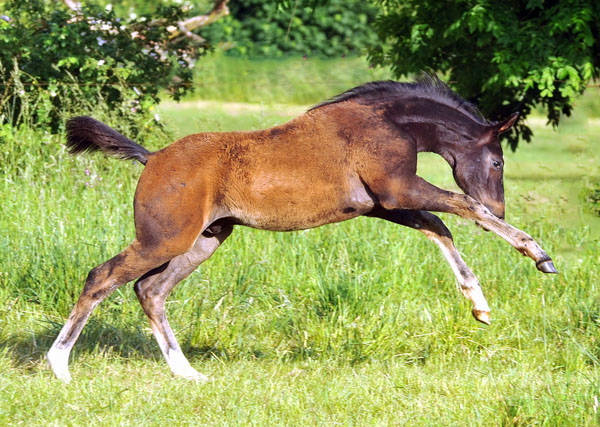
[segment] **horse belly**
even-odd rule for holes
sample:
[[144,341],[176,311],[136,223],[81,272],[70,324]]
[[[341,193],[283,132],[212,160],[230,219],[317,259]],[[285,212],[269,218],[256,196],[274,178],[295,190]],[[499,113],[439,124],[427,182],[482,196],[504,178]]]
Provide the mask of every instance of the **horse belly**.
[[368,212],[373,208],[374,203],[358,177],[332,176],[330,171],[321,171],[312,175],[301,174],[282,174],[264,173],[256,175],[249,183],[248,191],[238,197],[238,203],[232,203],[229,210],[240,223],[255,228],[277,231],[288,231],[312,228],[331,223],[347,220]]

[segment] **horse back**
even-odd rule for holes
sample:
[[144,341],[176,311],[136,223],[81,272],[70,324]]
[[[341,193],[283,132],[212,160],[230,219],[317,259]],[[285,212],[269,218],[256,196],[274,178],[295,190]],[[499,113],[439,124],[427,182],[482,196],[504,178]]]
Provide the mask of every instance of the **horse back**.
[[257,228],[281,231],[310,228],[329,223],[343,221],[369,212],[377,204],[362,178],[390,139],[384,127],[365,119],[358,108],[343,110],[325,107],[305,114],[285,124],[261,131],[245,132],[205,133],[190,135],[151,155],[141,179],[136,196],[136,206],[151,198],[160,199],[161,205],[172,205],[174,213],[186,211],[193,221],[208,223],[219,218],[231,218],[233,222]]

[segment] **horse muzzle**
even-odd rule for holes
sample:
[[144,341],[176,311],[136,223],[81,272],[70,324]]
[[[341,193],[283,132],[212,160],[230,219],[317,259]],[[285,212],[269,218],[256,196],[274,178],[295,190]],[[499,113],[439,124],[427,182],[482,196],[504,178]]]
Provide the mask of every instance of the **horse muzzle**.
[[505,207],[504,203],[490,202],[486,202],[488,203],[483,203],[486,208],[494,215],[499,218],[499,219],[504,220],[505,216]]

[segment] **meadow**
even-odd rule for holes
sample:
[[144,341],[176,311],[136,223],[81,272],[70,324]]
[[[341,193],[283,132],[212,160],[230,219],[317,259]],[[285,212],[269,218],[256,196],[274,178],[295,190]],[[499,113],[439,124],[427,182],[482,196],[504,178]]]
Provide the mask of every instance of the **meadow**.
[[[555,130],[544,127],[542,119],[533,117],[534,141],[505,154],[507,221],[534,236],[552,256],[560,274],[548,277],[501,239],[451,215],[441,215],[453,233],[457,246],[480,281],[492,311],[492,326],[481,325],[472,318],[469,304],[456,288],[454,276],[438,249],[418,232],[368,217],[300,232],[272,233],[239,227],[215,255],[175,289],[167,304],[171,324],[192,365],[212,379],[202,385],[171,376],[130,285],[123,286],[97,308],[73,350],[70,364],[73,381],[67,386],[54,378],[43,358],[71,310],[89,270],[118,252],[134,238],[132,198],[142,165],[96,156],[69,157],[62,145],[64,136],[22,131],[4,136],[0,162],[0,425],[15,425],[597,425],[600,421],[600,267],[599,258],[600,218],[585,209],[582,193],[591,182],[600,180],[600,126],[594,93],[580,100],[574,115]],[[272,80],[273,90],[257,84],[254,90],[239,87],[243,77],[233,77],[180,104],[164,101],[158,112],[171,138],[198,131],[223,131],[269,127],[301,113],[310,104],[366,80],[385,77],[385,70],[371,70],[358,61],[347,63],[340,59],[307,72],[304,59],[288,63],[286,80]],[[456,190],[449,167],[434,155],[424,154],[419,157],[419,173],[437,185]],[[357,69],[348,79],[327,85],[327,73],[332,70]],[[160,132],[140,142],[153,149],[166,145],[168,138]],[[237,64],[237,69],[251,83],[267,73],[257,64],[255,73]],[[319,90],[310,95],[297,95],[308,87]],[[276,73],[277,64],[266,64],[267,71]]]

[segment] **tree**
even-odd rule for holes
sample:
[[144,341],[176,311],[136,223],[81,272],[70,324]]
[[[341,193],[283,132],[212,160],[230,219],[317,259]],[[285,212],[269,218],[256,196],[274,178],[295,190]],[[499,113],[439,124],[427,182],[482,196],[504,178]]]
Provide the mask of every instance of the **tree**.
[[537,104],[544,107],[550,124],[557,126],[562,114],[569,116],[574,100],[600,72],[600,3],[596,0],[458,0],[375,0],[382,7],[376,25],[381,44],[369,51],[370,61],[375,64],[390,65],[398,77],[426,71],[442,72],[459,94],[478,105],[485,116],[493,120],[500,120],[519,110],[521,114],[518,124],[506,136],[513,151],[520,140],[530,141],[533,132],[522,121]]
[[45,0],[10,0],[5,2],[0,24],[0,125],[6,123],[14,125],[27,120],[29,125],[47,126],[56,131],[63,123],[63,114],[88,113],[100,105],[133,125],[158,102],[160,92],[166,89],[176,100],[192,88],[193,63],[210,48],[205,40],[191,31],[207,25],[228,13],[227,0],[213,1],[213,9],[206,15],[190,16],[184,8],[159,3],[153,15],[131,16],[126,19],[117,17],[110,6],[103,8],[70,0],[53,1]]
[[372,3],[361,0],[329,0],[314,10],[309,3],[298,0],[290,2],[284,8],[276,1],[254,0],[233,0],[229,3],[232,15],[204,29],[201,34],[208,39],[227,46],[228,55],[256,57],[279,57],[289,55],[300,55],[334,57],[362,54],[367,47],[377,42],[377,37],[371,26],[379,9]]

